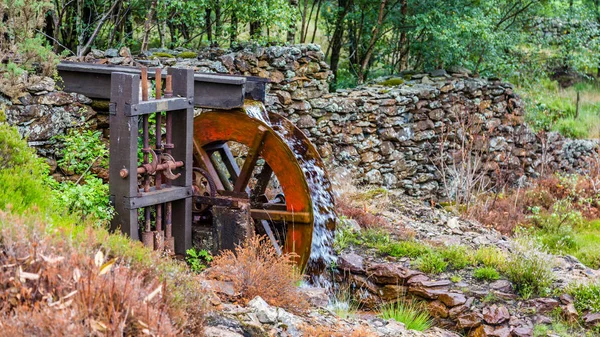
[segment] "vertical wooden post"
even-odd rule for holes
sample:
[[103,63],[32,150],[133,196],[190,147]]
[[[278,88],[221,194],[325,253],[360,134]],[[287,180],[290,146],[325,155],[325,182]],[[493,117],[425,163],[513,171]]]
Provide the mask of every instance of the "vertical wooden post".
[[[174,148],[172,152],[173,157],[179,160],[183,160],[185,164],[179,178],[173,181],[173,186],[192,186],[193,158],[193,119],[194,109],[192,104],[188,109],[173,112],[173,140]],[[173,236],[175,239],[175,252],[178,254],[184,254],[187,249],[191,248],[192,242],[192,230],[191,226],[192,214],[192,196],[173,202]],[[186,69],[168,68],[168,74],[172,75],[173,87],[173,97],[184,97],[194,103],[194,74],[192,69]]]
[[110,125],[110,145],[109,154],[110,158],[109,169],[110,180],[121,180],[117,183],[113,181],[109,186],[109,190],[116,213],[111,223],[111,231],[119,229],[134,240],[139,240],[139,232],[137,219],[138,215],[137,209],[125,208],[124,198],[138,194],[137,176],[136,172],[131,172],[124,178],[120,178],[120,171],[124,169],[129,170],[133,167],[137,167],[138,129],[139,116],[129,117],[125,115],[126,106],[139,103],[140,78],[138,74],[113,73],[111,79],[111,114],[109,119]]

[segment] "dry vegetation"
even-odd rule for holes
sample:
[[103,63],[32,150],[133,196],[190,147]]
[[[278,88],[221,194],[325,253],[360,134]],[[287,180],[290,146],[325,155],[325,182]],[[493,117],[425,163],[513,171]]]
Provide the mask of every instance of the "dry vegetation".
[[225,251],[214,258],[210,268],[206,272],[207,277],[223,281],[232,282],[235,290],[239,294],[242,302],[246,303],[255,297],[260,296],[271,305],[284,308],[291,311],[300,312],[308,308],[308,303],[299,291],[297,286],[302,279],[302,275],[296,270],[292,254],[279,256],[268,240],[263,237],[253,237],[235,249],[235,252]]
[[[104,231],[81,227],[54,229],[30,213],[24,217],[0,212],[0,336],[30,335],[35,336],[60,336],[117,335],[121,336],[156,335],[169,336],[201,333],[203,318],[204,303],[198,282],[177,263],[172,261],[160,261],[160,257],[134,243],[128,243],[124,237],[109,235]],[[136,254],[145,254],[146,263],[136,259]]]
[[316,337],[369,337],[378,336],[372,330],[366,327],[362,326],[357,328],[353,328],[338,326],[334,327],[322,326],[303,326],[302,331],[305,336]]

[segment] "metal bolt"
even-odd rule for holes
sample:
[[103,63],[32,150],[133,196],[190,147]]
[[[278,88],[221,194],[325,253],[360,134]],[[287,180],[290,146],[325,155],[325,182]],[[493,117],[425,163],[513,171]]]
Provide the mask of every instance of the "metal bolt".
[[129,175],[129,173],[127,169],[121,169],[120,172],[120,177],[124,179],[125,178]]

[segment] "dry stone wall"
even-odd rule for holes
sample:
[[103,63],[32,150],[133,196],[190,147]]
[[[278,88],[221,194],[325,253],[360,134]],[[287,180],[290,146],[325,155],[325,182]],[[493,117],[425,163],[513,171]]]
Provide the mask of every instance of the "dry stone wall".
[[[464,163],[474,164],[484,170],[491,186],[497,182],[515,182],[524,176],[533,176],[553,171],[576,171],[585,168],[587,159],[598,154],[597,141],[564,139],[556,133],[536,134],[524,123],[524,106],[511,84],[495,79],[472,78],[467,69],[439,70],[427,73],[406,73],[394,78],[384,78],[365,86],[329,92],[328,85],[333,76],[318,45],[295,46],[249,47],[232,50],[214,48],[203,50],[194,58],[173,57],[181,51],[153,50],[133,61],[128,50],[91,51],[84,61],[110,64],[190,67],[199,72],[224,73],[269,78],[266,108],[289,118],[310,137],[333,172],[352,176],[354,182],[404,190],[409,195],[425,198],[446,196],[450,184],[464,184],[465,174],[459,172]],[[43,155],[52,155],[52,137],[62,133],[68,128],[88,125],[107,129],[107,115],[97,113],[87,105],[91,102],[83,96],[56,91],[53,80],[46,78],[22,97],[4,103],[8,121],[16,126]],[[461,156],[460,147],[469,149],[472,156]]]
[[266,105],[268,110],[279,113],[289,118],[311,138],[332,170],[349,175],[358,183],[403,189],[407,194],[420,197],[439,197],[446,193],[445,183],[440,170],[442,157],[451,171],[465,161],[455,159],[458,146],[466,145],[471,149],[492,184],[500,180],[516,181],[521,176],[533,176],[553,171],[575,171],[585,167],[587,158],[597,154],[599,144],[595,141],[566,139],[555,133],[537,134],[525,125],[523,103],[510,84],[497,79],[472,78],[467,69],[438,70],[427,73],[407,73],[395,78],[385,78],[363,87],[328,92],[328,82],[332,77],[322,51],[315,45],[300,45],[289,47],[249,47],[237,50],[208,49],[199,53],[198,60],[162,58],[155,58],[146,62],[194,67],[198,71],[258,76],[271,79]]

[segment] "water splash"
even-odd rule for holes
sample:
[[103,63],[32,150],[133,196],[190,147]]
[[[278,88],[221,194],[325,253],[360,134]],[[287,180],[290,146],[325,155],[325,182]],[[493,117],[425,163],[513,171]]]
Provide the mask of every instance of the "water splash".
[[332,185],[328,177],[323,164],[317,151],[304,134],[287,120],[280,116],[274,116],[270,118],[263,104],[257,101],[246,105],[245,109],[248,115],[264,122],[274,130],[287,144],[294,154],[305,176],[311,197],[314,221],[311,252],[307,268],[307,273],[311,278],[312,283],[321,287],[330,288],[331,284],[324,274],[325,270],[337,260],[333,252],[332,245],[334,238],[334,231],[336,219],[334,196],[332,190]]

